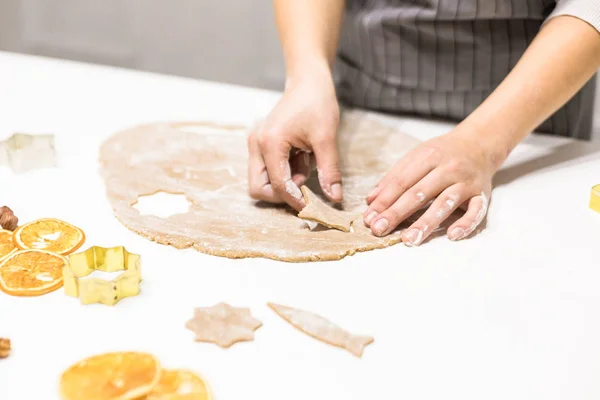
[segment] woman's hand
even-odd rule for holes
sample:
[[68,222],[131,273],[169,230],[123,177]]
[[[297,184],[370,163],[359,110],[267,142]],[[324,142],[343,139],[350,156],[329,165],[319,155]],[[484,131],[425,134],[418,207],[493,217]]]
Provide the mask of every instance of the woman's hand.
[[368,208],[364,214],[365,222],[376,236],[383,236],[388,234],[402,222],[430,201],[434,200],[425,213],[403,233],[402,239],[405,244],[411,246],[418,246],[454,211],[463,204],[467,210],[464,216],[449,227],[447,234],[450,240],[460,240],[470,235],[484,219],[489,203],[492,185],[492,177],[506,157],[506,153],[483,143],[476,133],[459,125],[455,130],[443,136],[424,142],[405,156],[377,185],[367,198]]
[[305,205],[299,188],[309,177],[316,161],[319,181],[324,194],[333,202],[342,202],[341,172],[339,168],[336,144],[336,136],[339,120],[339,109],[331,76],[328,68],[323,68],[321,72],[306,74],[301,81],[288,83],[284,95],[262,125],[248,137],[249,159],[248,177],[249,181],[249,193],[252,198],[274,203],[286,202],[297,210],[301,210]]
[[435,200],[422,217],[403,233],[403,242],[408,245],[418,245],[458,207],[465,204],[467,213],[447,229],[450,240],[460,240],[471,234],[485,217],[490,198],[492,177],[513,148],[547,118],[568,101],[596,72],[600,64],[600,37],[597,30],[590,24],[570,15],[552,18],[541,30],[509,75],[480,106],[451,133],[424,143],[406,156],[380,182],[366,200],[370,205],[363,218],[376,236],[385,235],[430,200]]

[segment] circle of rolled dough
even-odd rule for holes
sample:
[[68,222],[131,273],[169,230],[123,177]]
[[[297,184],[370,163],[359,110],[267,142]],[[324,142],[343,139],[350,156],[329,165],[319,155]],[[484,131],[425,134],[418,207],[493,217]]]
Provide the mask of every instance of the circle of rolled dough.
[[[107,196],[117,218],[131,230],[153,241],[178,248],[192,248],[208,254],[233,258],[260,257],[291,262],[336,260],[358,252],[387,247],[400,242],[400,230],[382,238],[374,237],[361,221],[353,224],[354,232],[348,233],[333,229],[322,229],[311,231],[292,209],[257,203],[248,196],[246,128],[218,126],[219,132],[195,133],[182,129],[189,126],[215,125],[202,123],[157,123],[140,126],[117,133],[106,141],[100,149],[101,174],[105,182]],[[338,137],[338,145],[344,188],[343,210],[361,214],[366,207],[364,199],[378,181],[401,157],[418,144],[418,140],[374,119],[361,112],[347,111],[342,115]],[[139,197],[161,192],[185,195],[191,204],[188,212],[164,218],[151,215],[141,215],[134,206]],[[306,184],[318,191],[315,176]]]

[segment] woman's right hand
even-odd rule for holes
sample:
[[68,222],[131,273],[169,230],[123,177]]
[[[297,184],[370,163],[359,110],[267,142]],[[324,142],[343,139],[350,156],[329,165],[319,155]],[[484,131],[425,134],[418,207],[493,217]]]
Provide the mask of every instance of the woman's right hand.
[[334,86],[329,68],[323,68],[321,72],[305,73],[300,80],[287,82],[284,95],[262,124],[248,136],[249,160],[248,174],[249,186],[249,193],[252,198],[273,203],[286,203],[299,211],[306,205],[299,188],[308,179],[316,163],[319,182],[324,194],[333,202],[342,202],[342,182],[338,159],[336,137],[339,121],[339,107],[335,94]]

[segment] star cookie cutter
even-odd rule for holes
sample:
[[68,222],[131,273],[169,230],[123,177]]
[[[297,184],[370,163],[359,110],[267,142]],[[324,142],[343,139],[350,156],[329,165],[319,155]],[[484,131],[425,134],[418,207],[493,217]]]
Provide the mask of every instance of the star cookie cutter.
[[[68,256],[70,264],[63,268],[63,276],[65,293],[69,296],[78,297],[82,304],[88,304],[99,303],[110,306],[117,304],[121,299],[138,295],[140,291],[139,286],[141,278],[140,256],[129,252],[123,247],[106,248],[94,246],[85,251]],[[96,278],[85,278],[95,271],[101,271],[107,273],[123,271],[119,276],[111,280]]]
[[592,188],[590,202],[589,207],[593,210],[599,213],[600,213],[600,184],[598,185],[597,185]]
[[39,135],[34,135],[23,133],[16,133],[4,141],[0,141],[0,163],[10,167],[16,173],[20,173],[42,168],[53,168],[57,166],[54,135],[47,134]]

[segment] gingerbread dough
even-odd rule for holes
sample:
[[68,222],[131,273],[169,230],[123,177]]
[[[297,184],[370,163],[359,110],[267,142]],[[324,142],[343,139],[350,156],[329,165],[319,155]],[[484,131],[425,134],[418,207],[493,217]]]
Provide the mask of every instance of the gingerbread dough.
[[251,311],[247,308],[236,308],[224,303],[220,303],[212,307],[195,309],[193,318],[186,323],[186,328],[194,332],[196,341],[214,343],[223,348],[229,348],[235,343],[254,340],[254,332],[263,325],[262,323],[251,315]]
[[346,350],[358,357],[362,357],[364,348],[373,342],[375,338],[368,336],[354,335],[321,316],[304,310],[289,307],[272,303],[268,303],[269,307],[282,318],[299,330],[314,338],[323,342]]
[[[344,188],[343,210],[359,216],[353,224],[355,232],[344,232],[332,229],[310,230],[291,208],[256,202],[248,196],[246,129],[237,127],[220,127],[219,132],[209,131],[200,133],[184,131],[185,126],[196,128],[204,124],[192,123],[187,124],[159,123],[140,126],[117,133],[103,144],[100,150],[101,174],[106,184],[107,196],[117,218],[131,230],[156,242],[180,248],[192,248],[205,253],[233,258],[261,257],[290,262],[336,260],[358,252],[388,247],[401,241],[399,230],[386,237],[377,238],[362,223],[362,213],[366,208],[365,197],[384,174],[405,154],[420,141],[378,121],[364,113],[351,111],[342,116],[338,138],[338,144]],[[191,204],[188,212],[164,218],[151,215],[141,215],[134,206],[140,196],[153,194],[160,191],[185,195]],[[306,184],[320,194],[315,177]]]
[[302,186],[301,189],[306,205],[300,212],[298,216],[303,219],[319,223],[324,226],[346,232],[350,232],[351,230],[353,221],[357,219],[360,215],[360,214],[346,212],[333,208],[325,203],[306,186]]

